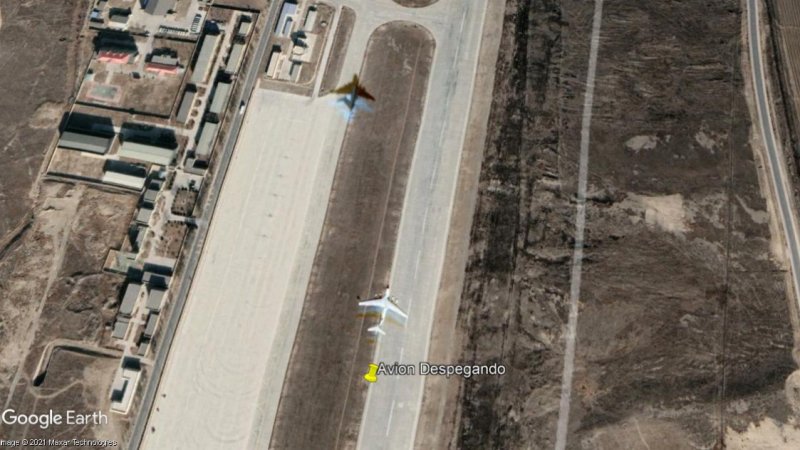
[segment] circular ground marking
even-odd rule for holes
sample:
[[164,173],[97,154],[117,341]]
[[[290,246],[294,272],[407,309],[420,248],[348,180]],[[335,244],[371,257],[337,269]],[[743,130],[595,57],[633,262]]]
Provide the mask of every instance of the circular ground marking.
[[437,0],[392,0],[396,3],[402,6],[412,8],[416,8],[427,7],[439,1]]

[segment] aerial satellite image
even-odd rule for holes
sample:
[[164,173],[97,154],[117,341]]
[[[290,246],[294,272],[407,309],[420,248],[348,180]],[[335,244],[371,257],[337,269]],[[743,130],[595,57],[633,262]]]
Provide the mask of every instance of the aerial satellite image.
[[0,0],[0,354],[0,448],[175,450],[768,450],[800,450],[800,0]]

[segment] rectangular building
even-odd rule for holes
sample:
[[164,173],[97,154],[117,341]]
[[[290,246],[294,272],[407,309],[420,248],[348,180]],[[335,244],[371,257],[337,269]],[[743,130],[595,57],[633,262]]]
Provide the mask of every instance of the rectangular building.
[[150,340],[148,339],[141,339],[138,345],[137,351],[137,355],[141,357],[145,357],[148,351],[150,344]]
[[152,215],[153,209],[149,207],[144,206],[140,207],[135,218],[136,223],[147,226]]
[[153,55],[151,58],[151,63],[172,66],[177,66],[179,63],[179,57],[166,54],[161,54],[159,55]]
[[124,317],[120,317],[115,321],[112,333],[112,337],[118,339],[124,339],[127,333],[129,326],[129,319]]
[[151,15],[162,16],[166,15],[168,11],[175,9],[176,0],[147,0],[144,10]]
[[276,24],[275,33],[278,36],[287,36],[291,30],[292,17],[297,11],[298,6],[295,0],[286,0],[283,5],[280,14],[279,19]]
[[243,19],[240,23],[237,33],[238,36],[246,37],[249,33],[252,27],[252,22],[249,18],[246,20]]
[[127,286],[125,291],[123,297],[119,310],[119,314],[124,317],[130,317],[133,311],[135,305],[140,293],[142,286],[140,283],[130,282]]
[[127,26],[129,19],[130,15],[117,12],[113,12],[109,14],[108,23],[110,27],[119,29],[123,29]]
[[113,141],[113,137],[107,137],[92,135],[71,131],[65,131],[61,136],[58,142],[58,146],[60,147],[88,152],[98,154],[105,154],[109,149]]
[[140,372],[139,368],[129,368],[124,366],[119,369],[112,386],[111,393],[111,411],[122,414],[128,414],[138,383]]
[[166,292],[164,289],[158,288],[151,288],[149,292],[148,298],[146,304],[146,308],[151,311],[160,312],[162,305]]
[[206,122],[203,126],[198,143],[195,149],[195,156],[198,160],[207,161],[209,160],[218,129],[219,125],[215,123]]
[[316,7],[312,6],[308,8],[307,12],[303,26],[303,30],[309,32],[313,31],[316,24],[317,12]]
[[191,82],[195,84],[201,84],[205,82],[208,77],[209,71],[213,65],[214,59],[217,49],[222,37],[221,35],[214,35],[206,34],[203,39],[191,79]]
[[171,149],[148,144],[129,141],[124,141],[118,152],[118,157],[165,166],[169,166],[173,161],[177,149]]
[[216,86],[216,88],[213,99],[209,108],[209,111],[220,116],[221,116],[226,106],[231,93],[231,83],[227,83],[219,82]]
[[152,289],[155,288],[161,288],[166,289],[171,281],[171,276],[156,273],[149,271],[145,271],[141,280],[145,283]]
[[153,206],[159,192],[159,188],[151,185],[145,192],[142,198],[142,204],[149,206]]
[[188,120],[196,98],[197,92],[194,90],[187,89],[184,94],[176,116],[177,121],[185,124]]
[[145,176],[141,176],[106,170],[103,175],[101,181],[107,184],[130,188],[138,190],[143,188],[146,180]]
[[143,334],[146,337],[151,337],[154,335],[157,325],[160,314],[151,312],[148,317]]
[[281,47],[276,45],[277,46],[273,46],[270,56],[269,61],[266,72],[267,77],[274,78],[275,76],[282,52]]
[[234,43],[230,52],[225,69],[226,73],[233,74],[238,71],[244,55],[244,50],[245,46],[241,43]]

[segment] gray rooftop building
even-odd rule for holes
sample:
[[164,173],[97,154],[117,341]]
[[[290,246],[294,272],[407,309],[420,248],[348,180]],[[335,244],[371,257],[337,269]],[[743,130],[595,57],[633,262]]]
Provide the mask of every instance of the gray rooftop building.
[[143,335],[147,337],[152,337],[155,332],[159,318],[159,314],[155,312],[151,312],[148,316],[144,331],[143,330]]
[[145,238],[147,231],[147,227],[138,224],[133,226],[130,233],[130,237],[131,243],[133,250],[137,251],[141,248]]
[[153,208],[146,207],[142,206],[144,207],[140,207],[136,215],[135,220],[138,223],[144,225],[148,225],[153,212]]
[[177,0],[147,0],[145,7],[145,11],[150,14],[160,16],[166,15],[168,11],[174,9]]
[[206,122],[203,126],[197,146],[195,148],[195,157],[200,160],[207,161],[210,157],[213,146],[219,125],[215,123]]
[[109,22],[122,26],[127,24],[129,20],[130,15],[128,14],[116,13],[112,13],[110,14],[109,15]]
[[173,56],[165,54],[159,55],[153,55],[151,58],[151,63],[171,66],[175,66],[179,64],[179,59],[177,56]]
[[129,283],[126,288],[119,310],[119,314],[123,316],[129,317],[132,313],[137,299],[139,295],[142,285],[138,283]]
[[221,116],[224,109],[227,104],[231,91],[231,83],[227,83],[219,82],[216,87],[213,99],[209,108],[209,111],[220,116]]
[[244,55],[244,44],[240,43],[234,43],[228,58],[225,69],[226,72],[232,74],[237,72],[238,70]]
[[160,311],[166,292],[164,289],[156,288],[150,288],[149,294],[146,305],[147,309],[157,312]]
[[195,101],[197,95],[196,91],[187,89],[183,97],[176,116],[177,121],[185,124],[188,120]]
[[154,145],[131,141],[123,141],[117,153],[120,158],[125,158],[138,161],[146,162],[163,166],[167,166],[171,164],[177,149],[172,149]]
[[66,148],[88,152],[98,154],[105,154],[109,149],[113,141],[113,137],[106,137],[87,134],[71,131],[65,131],[59,139],[58,146]]
[[137,354],[138,356],[143,357],[147,354],[150,344],[150,340],[148,339],[142,339],[138,345]]
[[155,186],[151,184],[146,190],[142,198],[142,203],[150,206],[154,205],[158,194],[160,190],[160,186],[155,184]]
[[222,36],[220,35],[205,35],[203,39],[191,79],[191,82],[197,84],[204,83],[212,66],[215,53]]
[[171,277],[167,275],[164,275],[149,271],[143,273],[142,281],[152,288],[162,288],[166,289],[171,281]]
[[129,319],[124,317],[119,317],[115,322],[112,332],[112,337],[118,339],[124,339],[125,336],[129,327]]

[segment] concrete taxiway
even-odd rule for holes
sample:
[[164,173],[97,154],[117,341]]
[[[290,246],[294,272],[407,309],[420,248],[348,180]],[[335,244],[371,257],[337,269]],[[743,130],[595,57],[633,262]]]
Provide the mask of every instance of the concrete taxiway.
[[269,408],[263,407],[277,401],[302,302],[324,215],[341,139],[337,133],[341,119],[323,100],[309,105],[308,98],[272,91],[256,90],[250,103],[250,108],[225,181],[189,296],[183,318],[178,328],[146,428],[142,447],[149,449],[180,448],[253,448]]

